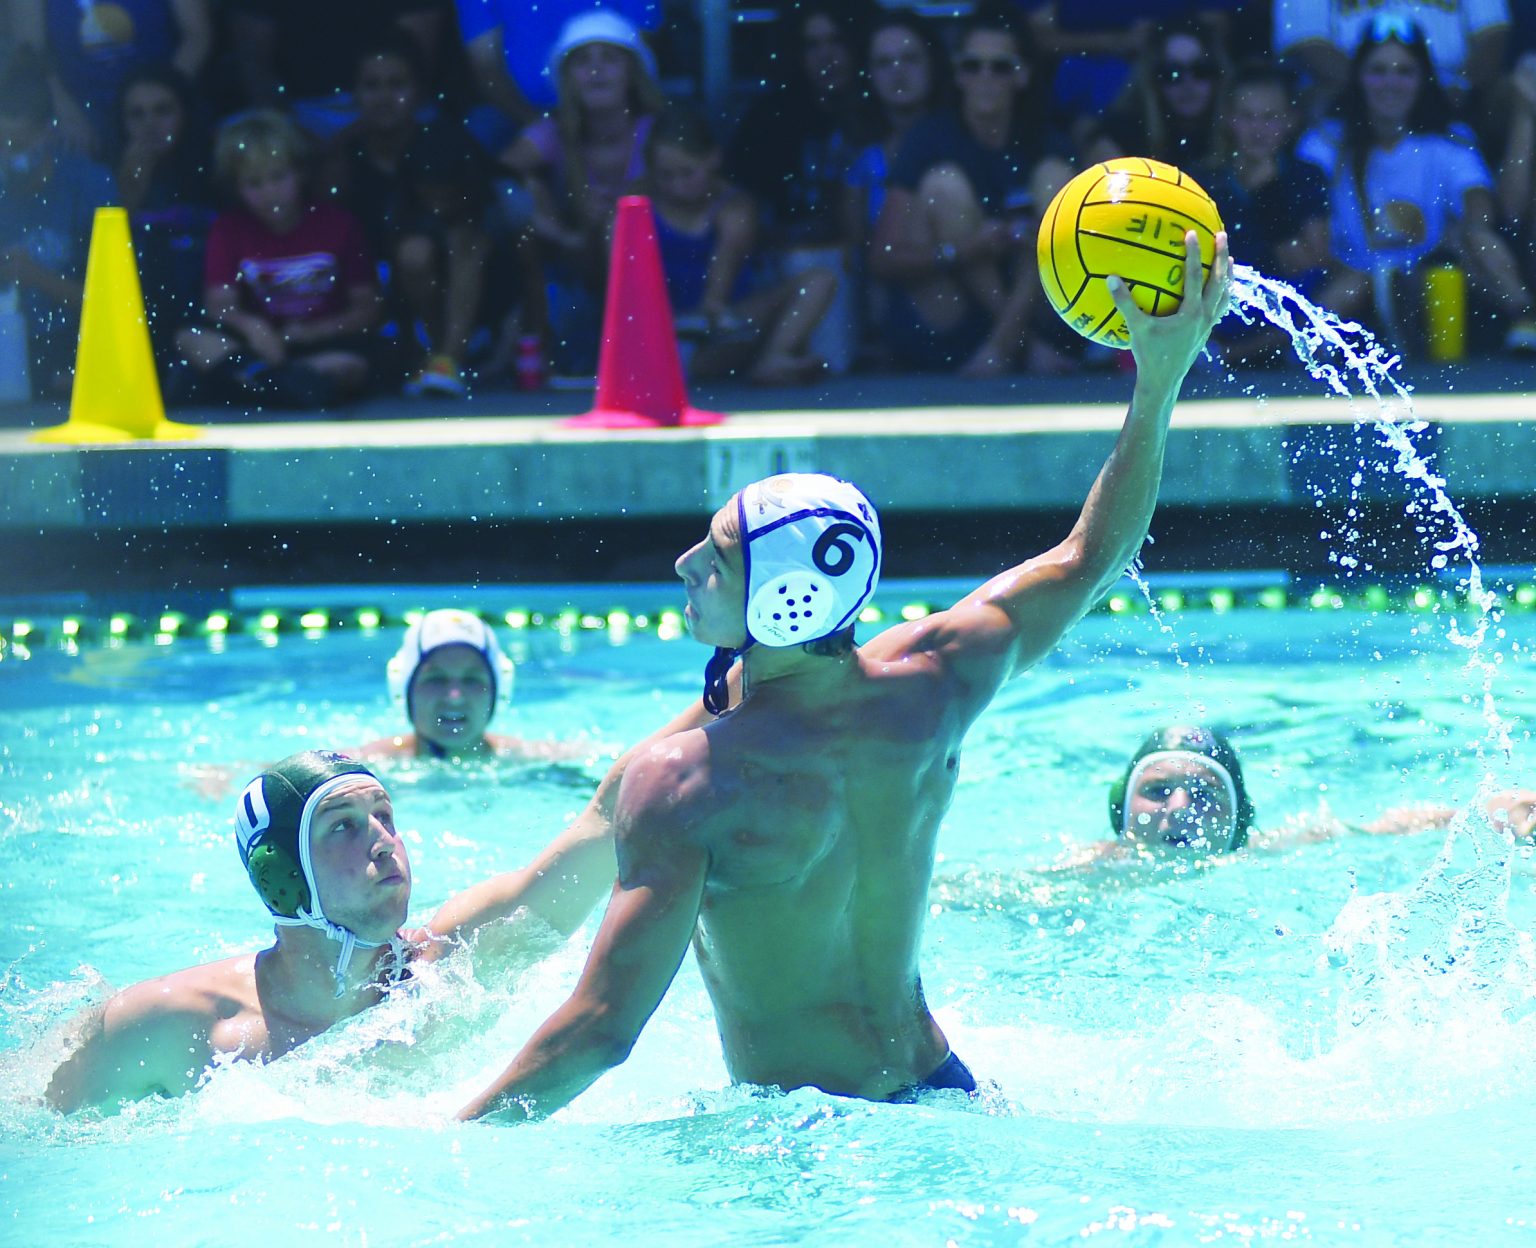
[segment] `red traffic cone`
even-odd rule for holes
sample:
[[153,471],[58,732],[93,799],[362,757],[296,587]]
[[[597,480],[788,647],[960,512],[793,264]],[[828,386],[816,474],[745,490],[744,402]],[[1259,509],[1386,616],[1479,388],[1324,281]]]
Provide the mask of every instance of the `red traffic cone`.
[[611,254],[594,409],[561,422],[565,427],[640,428],[713,425],[726,419],[722,414],[695,408],[688,401],[650,203],[646,196],[623,196],[618,202]]

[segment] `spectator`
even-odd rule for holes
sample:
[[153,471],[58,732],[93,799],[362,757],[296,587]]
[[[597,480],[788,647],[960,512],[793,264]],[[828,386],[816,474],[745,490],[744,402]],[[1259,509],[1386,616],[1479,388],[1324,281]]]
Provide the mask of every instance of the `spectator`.
[[1030,368],[1058,367],[1055,350],[1028,330],[1038,288],[1033,249],[1040,209],[1070,175],[1065,137],[1049,132],[1026,98],[1036,80],[1029,46],[1007,10],[983,8],[964,24],[954,60],[960,99],[959,111],[936,114],[913,125],[894,161],[870,256],[870,275],[894,287],[885,336],[897,358],[919,369],[956,369],[968,376],[993,376],[1011,367],[1023,341]]
[[837,278],[827,269],[811,269],[790,277],[754,284],[749,264],[757,234],[757,213],[749,197],[720,178],[721,149],[705,120],[691,110],[672,108],[663,113],[649,136],[646,185],[654,208],[659,246],[673,311],[684,330],[693,321],[704,339],[690,359],[690,373],[701,380],[743,372],[751,381],[766,385],[802,382],[821,372],[825,366],[807,350],[807,342],[830,302]]
[[558,0],[530,5],[524,0],[455,0],[459,27],[473,81],[473,96],[483,107],[472,120],[477,137],[492,151],[501,150],[516,138],[516,131],[558,104],[557,76],[550,66],[547,50],[555,44],[567,19],[588,8],[606,9],[640,30],[655,30],[661,17],[659,0],[607,0],[596,4],[579,0]]
[[[1303,295],[1346,318],[1362,313],[1370,292],[1364,274],[1337,266],[1329,251],[1329,182],[1322,170],[1294,155],[1298,121],[1293,78],[1268,61],[1252,61],[1240,66],[1233,75],[1214,160],[1191,170],[1219,206],[1228,226],[1234,258],[1266,275],[1288,281]],[[1288,335],[1262,321],[1246,327],[1238,318],[1230,317],[1216,331],[1222,354],[1230,363],[1283,362],[1290,346]]]
[[1453,123],[1450,101],[1440,85],[1421,27],[1385,13],[1371,22],[1353,57],[1337,116],[1311,129],[1300,142],[1297,155],[1322,167],[1332,182],[1331,224],[1332,250],[1345,265],[1370,275],[1377,313],[1402,342],[1415,340],[1410,279],[1430,258],[1453,257],[1467,273],[1473,290],[1507,323],[1503,346],[1510,352],[1536,351],[1536,318],[1511,247],[1494,229],[1492,179],[1466,128]]
[[230,0],[228,17],[228,37],[245,104],[253,108],[287,108],[303,128],[320,141],[328,140],[358,120],[349,79],[362,41],[385,26],[401,29],[417,41],[425,65],[434,71],[456,47],[447,0],[322,0]]
[[346,205],[362,223],[371,252],[390,264],[390,299],[408,349],[425,352],[406,389],[409,394],[461,397],[467,392],[461,367],[482,301],[488,240],[482,223],[491,198],[490,162],[461,123],[443,117],[427,124],[421,118],[424,65],[415,41],[402,31],[384,28],[362,47],[352,89],[359,116],[347,143],[338,178]]
[[274,111],[256,111],[226,122],[215,142],[215,171],[224,191],[241,206],[216,218],[210,230],[205,271],[205,325],[182,330],[177,345],[194,370],[209,379],[231,400],[287,407],[318,407],[363,393],[379,369],[379,347],[373,333],[379,319],[380,293],[361,227],[349,211],[328,200],[312,201],[305,192],[308,142],[292,120]]
[[172,401],[186,393],[181,372],[168,369],[177,359],[176,334],[201,318],[203,268],[208,229],[215,214],[215,201],[209,175],[209,147],[189,80],[175,68],[169,66],[134,69],[123,81],[118,105],[119,131],[115,175],[121,204],[129,213],[151,340]]
[[86,263],[95,210],[115,199],[111,176],[105,168],[68,149],[56,131],[46,70],[40,55],[31,47],[16,45],[0,59],[0,153],[0,290],[15,289],[29,341],[31,387],[35,397],[67,395],[71,384]]
[[771,244],[778,248],[840,246],[839,191],[850,160],[849,137],[856,124],[858,103],[857,56],[870,11],[866,4],[808,0],[783,21],[779,60],[784,75],[749,105],[728,152],[725,167],[730,180],[750,194],[763,212]]
[[1524,52],[1503,84],[1498,132],[1498,148],[1502,153],[1497,170],[1497,198],[1500,219],[1517,242],[1524,275],[1529,279],[1536,271],[1536,211],[1536,52]]
[[1181,18],[1158,27],[1144,44],[1129,86],[1102,120],[1095,135],[1087,140],[1084,150],[1089,163],[1126,155],[1151,157],[1185,169],[1211,158],[1226,62],[1224,48],[1200,22]]
[[893,12],[876,22],[869,32],[865,70],[867,85],[863,114],[856,135],[864,141],[853,153],[845,179],[844,236],[860,254],[883,207],[888,173],[903,140],[916,122],[936,110],[953,106],[953,82],[948,58],[925,20],[911,13]]
[[213,26],[209,0],[114,0],[112,4],[82,3],[78,0],[14,0],[13,20],[18,39],[47,53],[57,122],[73,144],[94,155],[111,152],[116,136],[115,106],[128,75],[136,69],[171,64],[194,83],[199,80],[211,51]]
[[[884,204],[889,170],[903,141],[915,123],[932,112],[953,107],[953,82],[948,56],[924,18],[905,12],[893,12],[877,21],[868,34],[864,72],[867,84],[855,150],[846,176],[843,198],[843,236],[848,245],[849,265],[858,292],[857,311],[859,329],[884,323],[889,293],[867,279],[867,252],[869,241]],[[862,347],[879,363],[888,363],[890,353],[880,335],[871,333]]]
[[1222,40],[1238,10],[1236,0],[1192,6],[1184,0],[1139,0],[1116,0],[1098,5],[1064,5],[1056,0],[1044,0],[1029,11],[1029,21],[1042,60],[1055,66],[1051,95],[1052,108],[1071,126],[1076,141],[1085,141],[1087,127],[1109,107],[1128,84],[1138,53],[1160,23],[1196,17],[1215,39]]
[[560,90],[556,112],[531,124],[502,155],[502,164],[529,187],[534,205],[531,228],[546,262],[554,304],[549,312],[562,346],[561,366],[586,369],[595,360],[601,293],[606,272],[607,237],[618,196],[643,176],[646,137],[663,103],[652,56],[636,29],[611,10],[594,10],[568,20],[549,56]]
[[1441,0],[1394,0],[1390,8],[1346,0],[1273,0],[1273,52],[1308,75],[1314,83],[1317,108],[1327,108],[1347,85],[1352,54],[1375,21],[1384,17],[1399,16],[1423,31],[1438,79],[1455,100],[1488,87],[1503,68],[1510,21],[1509,0],[1476,0],[1448,5]]
[[819,328],[812,347],[834,373],[844,373],[851,365],[857,339],[852,281],[844,279],[852,240],[844,233],[844,185],[853,155],[861,105],[858,65],[875,7],[866,0],[805,0],[780,19],[780,45],[774,57],[780,74],[749,106],[727,151],[725,169],[730,180],[750,194],[765,218],[764,261],[783,277],[811,268],[832,270],[839,278],[833,304]]

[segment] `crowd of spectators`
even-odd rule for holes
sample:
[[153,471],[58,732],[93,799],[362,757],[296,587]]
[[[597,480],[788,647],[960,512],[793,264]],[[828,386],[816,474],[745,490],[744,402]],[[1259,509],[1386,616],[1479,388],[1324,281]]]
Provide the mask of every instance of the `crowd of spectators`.
[[[598,353],[611,224],[620,195],[648,195],[689,374],[780,385],[853,370],[924,370],[974,376],[1113,368],[1119,355],[1073,336],[1046,307],[1034,267],[1037,214],[1074,170],[1120,154],[1156,157],[1188,170],[1212,192],[1230,227],[1234,257],[1414,352],[1423,346],[1423,272],[1449,263],[1463,275],[1474,352],[1536,352],[1536,17],[1506,0],[1409,0],[1389,5],[1327,0],[1068,6],[1043,0],[911,6],[891,0],[780,0],[737,15],[728,98],[705,98],[700,13],[694,0],[111,0],[12,0],[0,33],[0,283],[25,320],[33,394],[68,393],[93,209],[117,203],[130,213],[153,345],[168,401],[318,410],[364,394],[462,396],[472,387],[543,387],[553,375],[591,376]],[[1215,340],[1229,358],[1260,366],[1285,357],[1277,333],[1230,318]]]

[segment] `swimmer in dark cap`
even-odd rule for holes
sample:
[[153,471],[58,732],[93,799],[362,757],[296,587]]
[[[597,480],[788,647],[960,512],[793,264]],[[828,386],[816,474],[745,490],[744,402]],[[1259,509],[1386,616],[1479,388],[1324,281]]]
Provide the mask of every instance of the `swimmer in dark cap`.
[[[611,821],[615,795],[634,750],[618,759],[583,812],[525,868],[490,878],[448,899],[422,929],[402,930],[411,896],[412,874],[388,790],[366,764],[343,754],[308,750],[266,768],[236,800],[236,842],[244,867],[277,928],[270,948],[175,972],[128,987],[81,1017],[71,1039],[72,1050],[53,1075],[45,1096],[60,1111],[190,1091],[217,1059],[274,1059],[383,999],[415,962],[435,960],[474,937],[482,953],[491,930],[504,930],[515,945],[522,928],[487,928],[523,909],[566,936],[576,929],[612,883],[615,872]],[[699,704],[661,731],[673,733],[708,718]],[[497,952],[516,952],[497,940]]]
[[[735,1081],[879,1100],[907,1100],[936,1091],[972,1092],[977,1083],[927,1007],[920,968],[928,895],[943,817],[954,795],[965,734],[1003,686],[1044,658],[1124,573],[1147,535],[1158,492],[1168,425],[1184,379],[1226,307],[1231,261],[1220,233],[1208,277],[1190,233],[1180,279],[1186,294],[1178,310],[1158,318],[1140,312],[1122,283],[1110,283],[1129,328],[1137,379],[1122,430],[1069,535],[995,576],[945,611],[891,627],[858,646],[853,632],[881,569],[880,525],[870,500],[848,483],[822,474],[792,473],[749,484],[710,520],[706,537],[677,559],[692,636],[715,649],[705,671],[705,703],[719,715],[713,723],[670,735],[639,751],[623,779],[614,817],[620,875],[577,989],[459,1116],[531,1117],[557,1110],[628,1055],[691,947],[712,1002],[727,1069]],[[736,665],[743,693],[734,701],[725,680]]]
[[1149,735],[1135,751],[1123,774],[1111,787],[1108,806],[1114,834],[1143,849],[1191,849],[1219,853],[1229,852],[1245,845],[1256,819],[1243,777],[1240,759],[1225,735],[1213,728],[1191,725],[1163,727]]

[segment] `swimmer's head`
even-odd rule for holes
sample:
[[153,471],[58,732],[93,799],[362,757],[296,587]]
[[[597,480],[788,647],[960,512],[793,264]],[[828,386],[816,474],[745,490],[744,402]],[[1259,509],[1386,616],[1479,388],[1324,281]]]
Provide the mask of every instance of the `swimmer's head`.
[[850,632],[876,589],[883,557],[879,518],[866,496],[851,484],[826,474],[792,473],[768,478],[746,487],[713,519],[709,538],[679,558],[676,568],[689,588],[689,621],[697,637],[718,647],[706,680],[706,704],[713,710],[724,710],[724,675],[735,656],[754,644],[787,649]]
[[1145,844],[1227,851],[1243,846],[1254,823],[1254,810],[1245,785],[1238,756],[1228,739],[1219,731],[1203,726],[1178,725],[1159,729],[1146,738],[1133,755],[1123,775],[1110,787],[1109,814],[1114,832]]
[[[279,926],[314,926],[342,944],[336,970],[339,990],[353,947],[375,947],[390,941],[405,916],[410,890],[409,866],[394,831],[387,792],[369,767],[345,755],[326,751],[304,751],[272,765],[250,782],[238,798],[236,816],[237,848],[254,887]],[[339,872],[332,868],[322,892],[318,864],[335,859],[359,869]],[[384,830],[373,828],[373,820],[384,820]]]
[[408,627],[401,648],[388,664],[387,675],[392,700],[405,712],[419,738],[432,750],[450,754],[480,743],[498,702],[510,703],[516,669],[502,652],[490,626],[471,612],[451,608],[430,611]]

